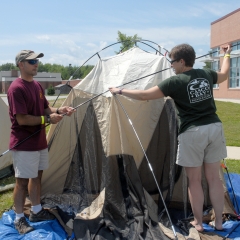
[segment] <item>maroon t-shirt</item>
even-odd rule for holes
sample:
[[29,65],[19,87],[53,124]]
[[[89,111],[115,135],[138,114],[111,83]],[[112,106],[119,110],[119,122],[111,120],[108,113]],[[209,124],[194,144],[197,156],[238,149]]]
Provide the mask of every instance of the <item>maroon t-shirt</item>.
[[[9,147],[12,148],[17,144],[28,137],[35,132],[43,127],[43,125],[31,126],[20,126],[17,121],[16,114],[24,114],[29,115],[40,116],[44,115],[44,109],[48,108],[48,102],[45,97],[43,89],[40,84],[36,81],[29,82],[24,80],[20,78],[13,81],[9,88],[7,95],[9,104],[9,113],[12,124],[11,131],[10,139],[10,143]],[[15,150],[28,151],[38,151],[47,148],[46,134],[45,127],[41,131],[19,145],[13,149]]]

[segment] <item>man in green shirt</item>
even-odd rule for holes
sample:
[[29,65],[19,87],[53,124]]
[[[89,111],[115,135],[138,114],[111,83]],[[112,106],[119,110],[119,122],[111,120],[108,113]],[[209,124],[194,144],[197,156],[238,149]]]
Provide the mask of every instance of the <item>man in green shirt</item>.
[[190,223],[199,231],[203,231],[202,221],[202,217],[204,198],[201,182],[202,174],[202,165],[204,168],[206,177],[209,187],[209,194],[215,214],[215,228],[222,231],[222,215],[224,203],[224,190],[219,176],[220,160],[227,156],[225,140],[221,122],[216,113],[216,109],[213,94],[213,85],[221,83],[227,79],[230,66],[230,55],[231,49],[230,45],[223,48],[224,56],[222,67],[220,72],[215,72],[211,70],[201,69],[193,69],[196,57],[194,49],[189,44],[181,44],[174,47],[169,54],[171,61],[171,65],[176,74],[160,83],[159,85],[146,90],[134,90],[114,88],[109,88],[112,94],[121,94],[128,97],[139,100],[150,100],[170,96],[174,101],[177,109],[179,120],[178,150],[176,163],[184,167],[189,181],[189,196],[195,220]]

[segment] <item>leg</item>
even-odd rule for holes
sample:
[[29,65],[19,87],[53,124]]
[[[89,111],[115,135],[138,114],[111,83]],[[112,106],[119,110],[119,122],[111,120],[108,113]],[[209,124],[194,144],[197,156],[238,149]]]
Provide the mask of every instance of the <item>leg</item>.
[[24,178],[16,178],[16,183],[13,194],[13,198],[14,202],[15,210],[17,214],[23,213],[24,206],[25,200],[27,193],[27,188],[29,180]]
[[220,179],[219,174],[220,162],[217,162],[213,163],[204,163],[205,175],[208,183],[209,189],[209,194],[211,202],[212,203],[215,214],[215,227],[218,229],[222,229],[222,215],[224,204],[224,191],[223,187],[222,182]]
[[32,205],[32,209],[30,212],[29,220],[32,222],[36,222],[56,219],[54,218],[56,217],[47,210],[43,209],[40,202],[41,192],[41,180],[43,171],[39,169],[38,173],[38,177],[30,179],[29,186],[29,194]]
[[14,223],[15,228],[20,234],[24,234],[30,232],[34,230],[34,228],[29,225],[26,220],[23,214],[23,212],[25,200],[27,193],[28,179],[22,178],[16,178],[16,183],[13,194],[14,204],[15,208],[16,216]]
[[201,166],[199,167],[185,167],[186,173],[189,181],[189,185],[188,189],[189,193],[189,197],[192,209],[194,216],[194,220],[192,223],[198,231],[202,231],[204,230],[202,226],[202,218],[203,210],[204,196],[201,182],[202,176],[202,168]]
[[36,178],[32,178],[30,179],[28,188],[30,200],[32,204],[32,206],[35,206],[40,204],[41,188],[41,180],[43,171],[41,170],[38,171],[38,176]]

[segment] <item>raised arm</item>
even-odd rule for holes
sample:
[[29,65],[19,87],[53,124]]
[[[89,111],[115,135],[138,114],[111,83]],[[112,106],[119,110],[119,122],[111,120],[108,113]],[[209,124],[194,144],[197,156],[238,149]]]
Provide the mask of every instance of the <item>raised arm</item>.
[[146,90],[135,90],[123,89],[112,87],[109,88],[110,92],[114,95],[117,94],[121,94],[130,98],[132,98],[138,100],[151,100],[160,98],[164,97],[164,95],[162,91],[160,90],[158,86],[155,86],[151,88]]
[[231,47],[229,44],[227,47],[223,48],[224,54],[223,62],[222,64],[221,71],[219,72],[217,72],[218,78],[217,83],[219,84],[226,80],[228,77],[230,66],[230,57]]

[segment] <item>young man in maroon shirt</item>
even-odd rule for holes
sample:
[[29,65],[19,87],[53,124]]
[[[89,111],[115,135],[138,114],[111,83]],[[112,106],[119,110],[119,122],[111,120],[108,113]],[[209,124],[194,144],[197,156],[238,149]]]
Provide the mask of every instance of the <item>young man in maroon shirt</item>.
[[[28,190],[30,200],[32,205],[29,220],[35,222],[54,219],[55,217],[41,206],[40,200],[41,188],[41,179],[43,170],[48,168],[48,153],[45,128],[42,127],[46,123],[56,124],[64,117],[60,114],[65,114],[69,116],[74,112],[73,108],[66,106],[61,107],[57,109],[50,106],[44,95],[44,91],[40,84],[32,78],[37,74],[39,58],[44,57],[43,53],[36,53],[30,50],[21,50],[16,57],[16,65],[19,67],[21,75],[11,84],[8,91],[9,113],[12,124],[10,139],[10,149],[12,149],[13,163],[16,179],[16,183],[13,195],[16,215],[15,222],[15,227],[20,234],[25,234],[35,229],[27,223],[23,211],[26,195]],[[22,141],[38,130],[40,131],[27,140]]]

